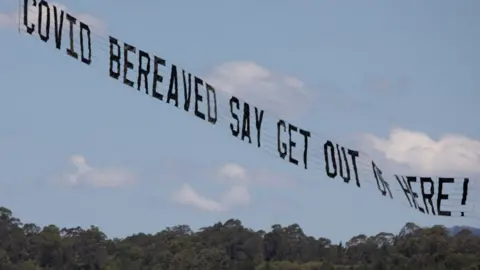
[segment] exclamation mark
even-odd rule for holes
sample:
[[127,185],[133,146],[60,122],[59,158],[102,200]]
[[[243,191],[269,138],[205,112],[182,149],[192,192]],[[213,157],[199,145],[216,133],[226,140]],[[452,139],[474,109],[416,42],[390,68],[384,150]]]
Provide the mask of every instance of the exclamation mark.
[[[462,198],[461,205],[466,205],[467,198],[468,194],[468,188],[469,178],[465,178],[464,180],[463,187],[463,193]],[[461,216],[463,217],[464,216],[464,212],[461,212]]]

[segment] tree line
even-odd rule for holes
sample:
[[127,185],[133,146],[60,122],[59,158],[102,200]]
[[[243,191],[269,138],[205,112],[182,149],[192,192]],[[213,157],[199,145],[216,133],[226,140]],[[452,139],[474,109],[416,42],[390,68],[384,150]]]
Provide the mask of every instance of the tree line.
[[458,269],[480,270],[480,237],[474,235],[466,229],[452,235],[442,226],[423,228],[408,222],[398,234],[382,232],[374,236],[358,235],[343,243],[333,243],[328,238],[307,236],[297,223],[287,226],[273,225],[269,231],[257,231],[244,227],[239,219],[232,219],[205,227],[195,232],[187,225],[179,225],[167,228],[155,234],[138,233],[122,239],[110,239],[98,227],[82,228],[60,228],[52,224],[43,228],[31,223],[23,224],[8,208],[0,207],[0,270],[34,270],[38,269],[87,270],[137,270],[225,270],[229,269],[240,270],[364,270],[423,269],[454,270]]

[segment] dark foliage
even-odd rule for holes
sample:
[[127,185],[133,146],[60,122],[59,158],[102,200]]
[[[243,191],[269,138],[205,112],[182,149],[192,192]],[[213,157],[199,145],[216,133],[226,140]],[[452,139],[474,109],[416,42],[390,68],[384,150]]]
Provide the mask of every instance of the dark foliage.
[[461,231],[464,230],[470,230],[474,236],[480,236],[480,228],[476,228],[468,226],[455,226],[453,227],[448,229],[450,233],[450,234],[455,235]]
[[273,225],[270,232],[256,231],[243,227],[239,220],[232,219],[194,232],[186,225],[180,225],[166,229],[154,235],[139,233],[123,239],[108,239],[106,235],[96,227],[85,228],[59,228],[53,225],[41,228],[33,224],[22,224],[7,208],[0,208],[0,269],[5,270],[61,269],[70,270],[84,269],[89,270],[100,269],[113,270],[117,269],[174,270],[192,269],[201,270],[217,270],[230,269],[245,270],[266,269],[287,270],[370,269],[374,270],[399,269],[480,270],[480,237],[472,235],[468,230],[463,230],[452,236],[444,227],[421,228],[410,222],[397,234],[382,233],[369,237],[362,235],[355,236],[345,243],[334,244],[327,238],[315,238],[304,234],[300,226],[296,224],[285,227]]

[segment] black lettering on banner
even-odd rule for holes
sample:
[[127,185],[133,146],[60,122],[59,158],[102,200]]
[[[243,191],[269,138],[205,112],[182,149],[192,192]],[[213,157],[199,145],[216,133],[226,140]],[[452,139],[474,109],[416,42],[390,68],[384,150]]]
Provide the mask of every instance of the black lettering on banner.
[[170,79],[169,88],[167,94],[167,98],[166,102],[169,103],[172,98],[175,102],[175,105],[177,108],[179,103],[178,98],[178,86],[177,69],[176,65],[172,64],[171,69],[170,75]]
[[[289,123],[287,129],[287,123],[283,120],[279,120],[277,123],[277,150],[281,159],[285,159],[288,153],[289,157],[288,161],[293,164],[298,166],[299,162],[293,155],[293,148],[297,147],[297,142],[293,141],[292,136],[293,138],[292,132],[299,133],[304,136],[304,140],[303,159],[304,168],[307,169],[308,167],[308,139],[310,136],[310,132],[297,127]],[[288,151],[287,148],[287,143],[281,141],[281,137],[280,135],[281,131],[281,127],[283,127],[283,132],[286,132],[288,128],[288,136],[289,138],[288,143]]]
[[[248,143],[252,144],[251,131],[251,121],[254,121],[250,118],[251,116],[251,111],[250,106],[247,102],[243,102],[243,111],[242,120],[241,122],[238,114],[240,110],[240,101],[236,96],[232,96],[229,101],[231,115],[234,121],[233,120],[230,124],[231,135],[238,138],[241,131],[241,140],[245,141],[245,138],[248,138]],[[255,123],[257,143],[257,147],[260,147],[261,143],[261,129],[263,118],[263,110],[259,110],[257,107],[253,106],[255,111]]]
[[235,125],[232,123],[230,123],[230,128],[231,132],[234,137],[238,137],[238,136],[240,132],[240,123],[238,115],[234,112],[234,108],[236,108],[236,110],[240,110],[239,99],[234,96],[233,95],[230,99],[229,103],[230,105],[230,110],[232,118],[236,121],[236,125]]
[[444,194],[443,191],[443,185],[447,183],[454,183],[454,179],[452,178],[445,178],[439,177],[438,180],[438,186],[437,205],[437,211],[439,216],[451,216],[451,211],[447,211],[441,210],[441,201],[444,200],[448,200],[449,196],[448,194]]
[[[209,122],[215,125],[217,121],[217,105],[216,92],[213,86],[212,86],[207,83],[205,83],[206,85],[207,95],[208,121]],[[210,92],[211,93],[213,94],[213,116],[212,114],[211,105],[212,105]]]
[[388,190],[388,193],[391,199],[393,199],[393,196],[389,186],[389,183],[384,180],[382,172],[372,160],[372,168],[377,184],[377,186],[379,190],[383,196],[386,196]]
[[[462,196],[461,205],[466,205],[467,198],[468,194],[468,190],[469,178],[465,178],[463,184],[463,191]],[[465,215],[463,211],[462,210],[461,215],[463,217]]]
[[244,102],[243,107],[243,112],[242,131],[241,138],[244,142],[246,136],[248,138],[248,142],[251,144],[252,142],[250,132],[251,134],[250,121],[250,107],[248,103],[246,102]]
[[[434,215],[436,215],[435,210],[433,203],[434,189],[434,184],[433,180],[429,177],[420,177],[421,189],[423,199],[425,207],[425,211],[428,215],[430,213],[429,211],[429,207],[427,203],[428,200],[433,216]],[[427,194],[425,187],[426,182],[430,185],[429,191]]]
[[[111,36],[109,36],[110,51],[109,56],[109,73],[110,77],[111,77],[118,80],[118,79],[120,75],[120,61],[121,57],[120,46],[117,39]],[[115,71],[114,68],[114,62],[116,65]],[[116,49],[114,52],[114,47],[116,47]],[[69,53],[69,51],[67,48],[67,53]],[[67,19],[69,15],[67,13]]]
[[159,66],[161,66],[165,67],[167,62],[163,59],[156,56],[154,56],[154,70],[152,88],[152,97],[153,97],[161,101],[163,100],[163,94],[157,92],[157,89],[158,83],[163,83],[163,76],[159,74]]
[[[82,22],[80,22],[80,36],[81,56],[81,61],[86,64],[89,65],[91,64],[92,58],[91,38],[91,31],[88,25]],[[84,35],[84,31],[86,32],[87,42],[88,55],[86,57],[85,54]]]
[[188,88],[185,74],[185,70],[182,70],[183,79],[184,91],[184,110],[188,112],[189,111],[191,96],[191,73],[188,73]]
[[300,128],[299,133],[304,136],[304,150],[303,154],[304,168],[307,169],[308,169],[308,139],[311,135],[312,134],[308,131],[301,129]]
[[[410,206],[416,208],[416,205],[412,204],[411,199],[410,201],[410,196],[412,196],[412,201],[413,199],[413,198],[411,190],[409,186],[403,177],[404,176],[401,176],[402,180],[399,179],[401,178],[397,175],[395,175],[396,179],[404,193]],[[403,180],[403,185],[402,183]]]
[[[50,28],[50,9],[48,4],[45,0],[41,0],[39,3],[38,8],[38,33],[42,41],[46,42],[49,40]],[[43,33],[42,28],[43,20],[43,16],[44,12],[46,12],[45,33]]]
[[132,53],[136,53],[136,48],[132,45],[125,43],[124,42],[123,55],[123,83],[128,86],[133,88],[134,84],[134,82],[128,79],[127,74],[129,69],[132,70],[133,70],[134,67],[133,62],[130,62],[128,57],[128,53],[130,52]]
[[255,109],[255,121],[257,132],[257,147],[261,147],[261,129],[263,121],[264,111],[265,110],[258,109],[256,106]]
[[[142,75],[144,79],[144,84],[145,94],[149,95],[148,84],[148,76],[150,72],[150,64],[151,60],[149,55],[148,53],[144,51],[139,49],[139,62],[137,76],[137,90],[141,92],[142,82]],[[144,60],[147,61],[145,65],[143,64]]]
[[[341,179],[342,177],[345,183],[349,183],[350,181],[350,170],[348,162],[346,155],[345,149],[344,147],[340,147],[337,143],[336,145],[337,149],[337,153],[339,161],[339,168]],[[343,159],[345,162],[345,167],[347,175],[345,176],[343,172],[343,166],[342,157],[340,151],[340,149],[343,154]]]
[[194,82],[195,100],[195,115],[200,118],[200,119],[205,120],[205,114],[199,111],[199,102],[202,102],[204,97],[199,94],[199,85],[202,86],[203,86],[203,80],[195,76],[194,77]]
[[415,207],[415,208],[419,210],[420,212],[425,213],[425,212],[424,208],[420,207],[417,201],[418,195],[415,191],[414,193],[412,187],[411,183],[416,183],[417,179],[417,177],[413,176],[407,176],[406,179],[407,177],[408,186],[410,190],[413,200]]
[[[333,143],[330,141],[328,139],[324,145],[325,169],[327,176],[333,179],[337,176],[337,166],[335,158],[335,152]],[[333,171],[330,170],[330,160],[333,166]]]
[[61,48],[62,37],[63,31],[63,25],[65,12],[64,11],[60,9],[60,15],[58,14],[58,10],[57,6],[54,5],[53,8],[54,14],[55,34],[55,38],[56,48],[60,50]]
[[298,160],[293,157],[292,150],[296,145],[296,142],[293,142],[292,139],[292,131],[297,132],[298,130],[299,129],[295,126],[291,124],[288,125],[289,141],[289,162],[293,164],[298,165]]
[[264,110],[259,109],[255,106],[254,105],[255,111],[255,124],[257,132],[257,147],[261,147],[261,130],[263,121],[264,111]]
[[[356,182],[357,187],[361,187],[359,178],[358,174],[358,170],[357,166],[356,159],[359,155],[359,152],[354,150],[348,149],[345,152],[345,148],[338,145],[336,145],[336,151],[334,144],[330,141],[328,139],[324,145],[325,171],[328,177],[334,179],[338,175],[337,166],[337,160],[335,155],[335,151],[338,157],[338,163],[340,172],[340,176],[342,177],[345,183],[350,183],[351,177],[349,163],[347,158],[346,153],[351,157],[352,165],[354,170]],[[343,172],[343,165],[344,163],[347,175],[345,176]],[[343,153],[343,161],[342,158],[341,153]],[[329,164],[332,163],[332,166]]]
[[[28,23],[28,0],[24,0],[23,9],[23,23],[26,28],[26,32],[31,35],[35,30],[35,26],[32,22],[29,26]],[[37,4],[36,0],[33,0],[32,2],[32,6],[36,6]]]
[[279,156],[284,160],[287,154],[287,148],[286,143],[282,142],[281,141],[280,130],[282,126],[283,128],[283,132],[286,132],[286,125],[284,121],[283,120],[279,120],[277,123],[277,150],[279,154]]
[[[66,14],[66,18],[69,22],[69,30],[70,46],[66,51],[68,55],[76,59],[78,59],[78,54],[75,50],[74,45],[74,24],[76,24],[77,19],[68,13]],[[112,36],[110,39],[110,47],[112,43]]]
[[351,158],[355,175],[356,183],[357,187],[361,187],[359,178],[358,171],[357,167],[356,158],[359,157],[359,152],[355,150],[348,149],[348,151],[347,151]]

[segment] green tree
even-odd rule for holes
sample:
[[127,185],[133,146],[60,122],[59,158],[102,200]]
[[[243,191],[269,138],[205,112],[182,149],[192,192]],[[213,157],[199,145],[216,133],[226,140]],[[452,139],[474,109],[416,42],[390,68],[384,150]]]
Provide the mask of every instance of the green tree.
[[326,237],[317,238],[306,235],[299,224],[283,226],[276,224],[272,226],[270,231],[257,231],[244,227],[239,219],[230,219],[224,222],[218,222],[194,233],[188,225],[179,225],[167,228],[155,234],[138,233],[122,239],[110,239],[98,227],[92,226],[85,229],[78,227],[61,229],[54,225],[49,225],[42,228],[32,223],[23,224],[8,208],[0,207],[0,270],[35,270],[39,269],[60,270],[225,270],[263,270],[267,269],[286,270],[405,270],[410,269],[443,270],[480,270],[480,237],[473,235],[469,230],[463,230],[452,236],[443,226],[422,228],[413,223],[407,223],[397,235],[385,232],[381,232],[373,236],[359,235],[353,237],[344,244],[334,244]]

